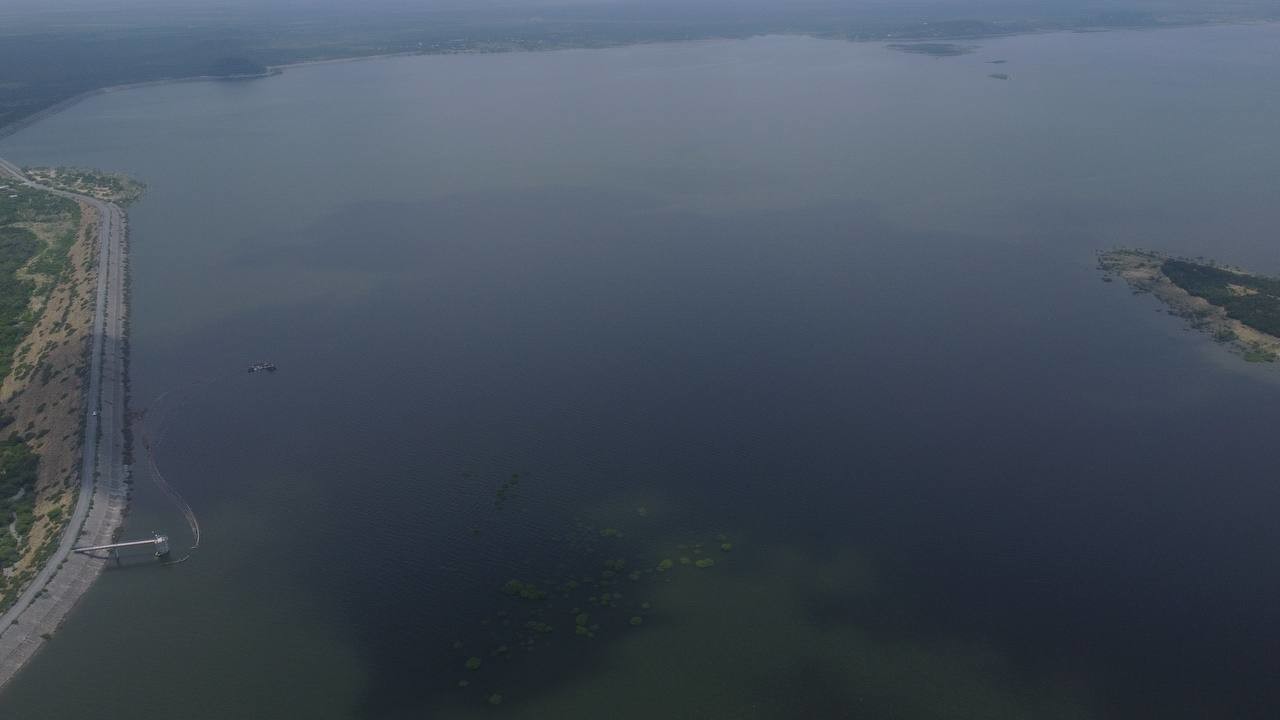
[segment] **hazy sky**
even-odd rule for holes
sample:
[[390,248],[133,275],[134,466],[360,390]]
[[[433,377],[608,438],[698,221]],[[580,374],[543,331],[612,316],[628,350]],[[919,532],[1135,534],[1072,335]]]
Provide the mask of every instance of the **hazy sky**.
[[766,9],[799,11],[819,8],[852,11],[894,11],[913,15],[922,11],[967,12],[977,15],[1004,13],[1021,15],[1048,12],[1095,11],[1116,8],[1162,13],[1183,10],[1280,9],[1279,0],[458,0],[0,0],[0,14],[23,13],[91,12],[95,14],[143,11],[161,16],[226,12],[258,12],[267,11],[367,13],[414,11],[504,8],[517,11],[526,8],[576,6],[616,7],[620,8],[661,7],[673,10],[715,9],[729,13]]
[[735,23],[748,32],[788,32],[856,31],[875,22],[969,20],[988,22],[1072,23],[1108,25],[1125,24],[1124,16],[1175,22],[1229,19],[1280,19],[1280,0],[0,0],[0,35],[159,27],[181,28],[242,27],[275,33],[283,26],[307,23],[314,30],[414,22],[419,28],[428,27],[436,13],[446,14],[452,22],[508,24],[552,17],[563,22],[623,23],[630,20],[669,25]]

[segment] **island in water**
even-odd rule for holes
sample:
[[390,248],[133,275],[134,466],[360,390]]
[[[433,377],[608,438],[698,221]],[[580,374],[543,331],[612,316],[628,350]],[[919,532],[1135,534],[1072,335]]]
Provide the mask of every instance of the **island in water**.
[[1170,313],[1185,318],[1195,328],[1237,351],[1249,362],[1274,362],[1280,352],[1280,279],[1250,273],[1237,268],[1226,267],[1209,260],[1178,258],[1153,251],[1133,249],[1116,249],[1099,254],[1099,267],[1106,273],[1104,281],[1119,277],[1126,281],[1135,293],[1150,293],[1166,305]]
[[889,43],[888,48],[905,53],[927,55],[935,57],[953,57],[968,54],[978,50],[977,46],[946,42],[914,42],[912,43]]

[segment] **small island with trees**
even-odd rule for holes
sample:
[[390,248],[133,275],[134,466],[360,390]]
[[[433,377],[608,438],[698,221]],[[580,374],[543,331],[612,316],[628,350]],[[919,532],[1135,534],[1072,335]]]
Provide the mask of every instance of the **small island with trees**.
[[1255,274],[1202,259],[1175,258],[1158,252],[1133,249],[1116,249],[1099,254],[1099,267],[1105,272],[1104,281],[1111,281],[1115,276],[1124,279],[1136,294],[1150,293],[1163,302],[1170,313],[1186,319],[1192,327],[1208,334],[1215,340],[1231,347],[1251,362],[1275,362],[1280,351],[1280,279]]

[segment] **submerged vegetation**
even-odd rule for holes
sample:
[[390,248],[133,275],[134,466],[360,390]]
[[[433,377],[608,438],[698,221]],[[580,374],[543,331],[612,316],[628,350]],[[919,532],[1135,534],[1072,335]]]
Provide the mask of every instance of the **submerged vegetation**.
[[[1052,682],[1030,689],[1008,675],[992,647],[882,639],[866,627],[883,620],[877,609],[897,614],[900,597],[888,591],[865,557],[845,548],[811,552],[799,546],[746,543],[742,536],[701,528],[694,511],[673,518],[664,510],[637,517],[635,502],[620,501],[579,513],[566,523],[539,516],[535,523],[550,530],[545,546],[535,548],[496,528],[478,537],[467,532],[469,523],[458,523],[459,542],[483,542],[500,551],[501,572],[520,578],[506,583],[493,576],[475,586],[476,613],[441,640],[444,673],[435,680],[446,694],[422,714],[431,717],[589,717],[614,713],[647,717],[837,717],[848,707],[867,708],[867,716],[951,717],[959,706],[971,717],[1051,717],[1066,720],[1089,717],[1071,688]],[[487,503],[488,486],[476,493],[477,508],[509,530],[514,518],[537,516],[525,502],[497,513]],[[545,598],[531,603],[519,594],[533,579]],[[752,692],[763,683],[772,689],[764,696]]]
[[[462,672],[448,678],[450,687],[479,705],[496,704],[494,698],[520,698],[520,676],[533,670],[522,657],[543,648],[580,654],[605,641],[642,631],[663,618],[657,614],[654,591],[684,577],[690,582],[700,576],[713,583],[718,563],[705,554],[716,550],[727,552],[733,547],[724,533],[702,533],[675,541],[661,540],[647,510],[628,522],[627,532],[618,524],[598,525],[584,519],[576,521],[563,537],[561,550],[551,557],[523,563],[519,576],[504,580],[483,602],[491,609],[476,627],[460,629],[448,646]],[[499,501],[492,510],[502,510],[505,501],[518,499],[510,493],[519,485],[520,474],[511,474],[498,486]],[[469,542],[476,542],[500,533],[477,533],[473,525],[465,531]],[[678,571],[670,554],[683,553],[688,570]],[[510,518],[509,511],[492,516]],[[633,513],[636,506],[628,506],[624,513]],[[514,676],[505,669],[520,669]]]
[[506,502],[509,495],[519,488],[521,478],[519,473],[513,473],[501,483],[494,493],[494,502],[495,506],[501,508]]
[[546,593],[540,590],[534,584],[527,584],[515,579],[511,579],[502,588],[503,593],[507,595],[533,601],[539,601],[546,599]]

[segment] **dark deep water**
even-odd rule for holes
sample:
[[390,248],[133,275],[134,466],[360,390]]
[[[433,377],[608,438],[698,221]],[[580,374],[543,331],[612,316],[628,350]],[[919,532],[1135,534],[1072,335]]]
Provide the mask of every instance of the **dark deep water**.
[[[1244,364],[1117,284],[1100,284],[1093,253],[1119,243],[1155,247],[1277,272],[1280,25],[1136,33],[1066,34],[988,41],[975,55],[937,60],[866,45],[788,38],[536,54],[392,59],[299,68],[262,82],[177,84],[98,96],[1,142],[0,154],[19,162],[88,165],[130,172],[151,186],[133,210],[133,381],[163,472],[197,509],[205,539],[191,562],[165,569],[143,563],[108,572],[0,702],[7,718],[395,718],[500,716],[542,718],[1135,718],[1274,717],[1280,709],[1274,654],[1280,637],[1280,490],[1272,457],[1280,411],[1280,370]],[[183,532],[182,521],[140,471],[128,533]],[[513,577],[551,591],[543,602],[507,597],[500,588]],[[245,364],[265,357],[282,367],[274,376],[246,375]],[[593,638],[575,634],[576,611],[587,611]]]

